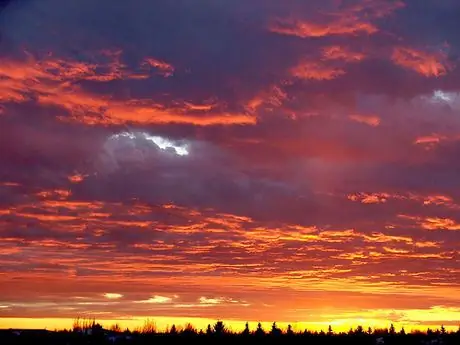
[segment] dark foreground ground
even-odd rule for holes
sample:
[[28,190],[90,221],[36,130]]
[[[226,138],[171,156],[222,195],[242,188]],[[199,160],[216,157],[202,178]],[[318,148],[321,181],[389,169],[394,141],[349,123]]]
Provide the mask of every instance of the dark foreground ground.
[[148,334],[124,332],[115,332],[105,331],[98,334],[86,334],[78,332],[20,331],[6,330],[0,332],[0,345],[37,345],[41,344],[52,345],[109,344],[128,344],[132,345],[139,344],[226,344],[294,344],[299,345],[312,344],[325,345],[329,344],[352,345],[400,345],[460,345],[460,332],[443,334],[439,333],[427,334],[422,333],[412,334],[335,334],[313,333],[288,334],[284,333],[276,334],[199,334],[195,333],[191,334]]

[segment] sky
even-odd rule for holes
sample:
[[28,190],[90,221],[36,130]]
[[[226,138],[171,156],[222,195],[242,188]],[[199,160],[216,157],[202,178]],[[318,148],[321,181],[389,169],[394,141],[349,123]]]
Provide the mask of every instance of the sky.
[[460,2],[456,0],[195,0],[154,1],[150,0],[29,0],[2,2],[0,28],[0,327],[69,327],[78,315],[131,326],[151,317],[161,326],[193,320],[198,326],[220,318],[236,329],[247,321],[290,323],[311,329],[365,326],[421,328],[446,326],[457,329],[460,322],[460,52]]

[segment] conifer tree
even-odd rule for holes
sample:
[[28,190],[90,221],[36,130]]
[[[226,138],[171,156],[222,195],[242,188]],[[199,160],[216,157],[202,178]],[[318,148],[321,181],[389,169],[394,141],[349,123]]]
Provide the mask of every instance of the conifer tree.
[[206,330],[206,334],[209,335],[213,334],[213,331],[210,324],[209,323]]
[[265,335],[265,332],[263,328],[261,323],[259,322],[256,330],[255,333],[257,336],[261,336]]
[[270,334],[276,336],[281,335],[282,333],[281,329],[278,328],[275,321],[274,323],[273,321],[272,328]]
[[169,332],[170,335],[177,335],[178,333],[177,329],[175,325],[176,324],[173,324],[170,329]]
[[396,333],[395,328],[393,324],[393,322],[390,326],[389,333],[391,335],[395,335]]
[[223,322],[224,321],[217,321],[215,325],[214,326],[214,333],[217,335],[222,335],[226,332],[226,328]]
[[242,335],[246,336],[250,335],[250,331],[248,322],[246,322],[244,330],[243,329]]

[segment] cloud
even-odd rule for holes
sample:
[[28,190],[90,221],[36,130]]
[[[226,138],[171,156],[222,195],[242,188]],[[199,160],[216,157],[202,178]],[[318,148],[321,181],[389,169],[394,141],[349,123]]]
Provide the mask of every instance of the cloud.
[[146,300],[138,301],[136,301],[136,303],[140,303],[155,304],[163,304],[172,302],[173,299],[170,297],[168,297],[156,295]]
[[377,194],[378,193],[373,194],[369,194],[361,193],[362,194],[354,195],[349,195],[348,198],[353,201],[358,201],[364,204],[385,203],[390,196],[389,195],[385,193]]
[[378,116],[374,115],[368,115],[352,114],[354,115],[350,115],[349,117],[351,120],[356,122],[365,124],[372,127],[376,127],[380,125],[381,120]]
[[424,218],[403,215],[399,216],[404,219],[413,220],[417,221],[422,228],[428,230],[451,230],[453,231],[460,230],[460,224],[455,221],[455,220],[447,218],[432,217],[428,217]]
[[123,295],[118,293],[105,293],[104,296],[105,297],[108,299],[119,299],[123,297]]
[[360,61],[365,58],[365,55],[361,53],[357,52],[353,52],[344,47],[336,45],[337,46],[328,46],[324,48],[323,49],[323,57],[328,60],[343,60],[349,62],[355,62]]
[[446,75],[448,73],[450,66],[442,52],[439,52],[432,54],[405,47],[398,47],[394,49],[392,56],[393,63],[412,70],[426,77],[438,77]]
[[171,64],[152,58],[146,58],[144,64],[154,68],[156,68],[164,75],[162,76],[168,77],[173,75],[175,69],[174,68]]
[[[119,63],[114,67],[109,63],[110,69],[115,70],[102,77],[99,73],[96,77],[94,70],[99,66],[95,65],[87,65],[82,62],[70,62],[55,60],[46,60],[35,62],[32,56],[30,62],[10,62],[6,61],[0,73],[4,78],[0,86],[4,101],[21,103],[29,101],[27,94],[36,93],[37,102],[44,106],[57,106],[66,111],[58,118],[62,121],[76,121],[91,125],[135,123],[141,124],[158,123],[193,123],[199,125],[230,124],[250,124],[256,121],[255,116],[248,114],[234,114],[224,111],[220,113],[209,113],[206,108],[190,108],[190,106],[171,106],[170,109],[149,99],[132,99],[125,101],[112,100],[108,97],[92,94],[84,90],[71,81],[91,80],[103,78],[105,82],[110,80],[131,78],[143,80],[144,76],[123,75],[118,72]],[[118,56],[118,53],[108,54]],[[30,79],[34,82],[30,85]]]
[[218,304],[222,302],[223,300],[223,298],[212,298],[200,297],[199,301],[200,301],[201,304]]
[[315,62],[305,61],[298,64],[298,65],[291,69],[291,76],[301,79],[324,80],[332,80],[346,73],[345,71],[339,68],[328,67]]
[[428,145],[437,144],[443,139],[435,135],[431,135],[429,136],[424,136],[417,138],[415,142],[413,143],[417,144]]
[[296,36],[301,38],[314,37],[319,37],[333,35],[350,35],[363,33],[368,34],[374,34],[379,30],[370,23],[360,22],[353,19],[349,20],[343,19],[332,23],[324,25],[299,21],[277,21],[270,27],[270,31],[279,34]]
[[373,19],[387,16],[396,10],[404,7],[404,3],[400,1],[393,1],[389,2],[381,1],[352,1],[347,4],[342,6],[329,2],[324,2],[320,18],[323,20],[318,22],[298,19],[278,19],[274,21],[270,27],[270,31],[280,34],[296,36],[301,38],[330,36],[339,35],[357,35],[364,34],[371,35],[376,33],[380,30],[368,19]]

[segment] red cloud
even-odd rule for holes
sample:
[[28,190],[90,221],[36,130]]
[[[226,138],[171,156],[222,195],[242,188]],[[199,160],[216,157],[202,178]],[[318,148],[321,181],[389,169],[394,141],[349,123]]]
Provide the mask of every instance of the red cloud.
[[280,20],[273,23],[270,27],[270,31],[276,33],[286,35],[295,36],[303,38],[312,37],[320,37],[332,35],[353,35],[361,33],[370,34],[375,34],[378,30],[375,26],[370,23],[364,22],[360,22],[356,19],[341,19],[339,21],[327,24],[312,23],[310,22],[298,20]]
[[403,219],[414,221],[422,228],[428,230],[443,230],[460,231],[460,224],[454,220],[449,218],[431,217],[424,217],[404,215],[398,216]]
[[400,1],[364,0],[356,4],[352,5],[336,11],[323,11],[321,20],[317,19],[312,21],[299,19],[279,19],[274,21],[269,28],[270,31],[280,34],[295,36],[303,38],[312,37],[321,37],[335,35],[352,35],[365,34],[372,35],[380,30],[370,20],[386,16],[405,5]]
[[439,77],[447,74],[450,68],[449,64],[445,55],[440,52],[434,54],[405,47],[397,47],[393,49],[392,59],[394,63],[405,68],[410,69],[426,77]]
[[376,127],[380,125],[381,121],[380,117],[379,117],[375,115],[366,115],[354,114],[349,116],[350,120],[361,123],[365,124],[372,127]]
[[172,76],[175,70],[175,68],[170,64],[166,62],[152,58],[146,58],[144,62],[144,66],[149,66],[155,68],[156,68],[166,77]]
[[300,79],[323,80],[332,80],[346,73],[344,70],[340,68],[330,67],[318,62],[310,61],[303,61],[296,66],[291,69],[290,72],[292,76]]
[[365,55],[361,53],[351,51],[348,48],[337,45],[333,45],[335,46],[330,46],[323,48],[323,58],[329,60],[343,60],[347,62],[357,62],[363,60],[365,57]]
[[[118,53],[110,55],[113,60],[108,66],[109,72],[102,75],[96,73],[96,65],[79,62],[50,59],[36,61],[31,58],[26,62],[12,61],[2,61],[0,67],[0,101],[22,103],[28,100],[27,94],[34,94],[39,104],[57,106],[67,109],[71,115],[58,117],[63,121],[75,121],[90,125],[135,123],[140,124],[165,123],[185,123],[203,126],[221,124],[256,124],[256,118],[254,114],[246,113],[235,113],[228,111],[222,106],[220,111],[211,111],[213,107],[207,106],[195,106],[190,103],[168,106],[146,99],[115,100],[110,97],[91,93],[82,89],[74,82],[84,79],[88,80],[107,81],[118,79],[130,79],[149,78],[144,74],[127,70],[125,66],[119,62]],[[149,57],[143,64],[159,69],[164,76],[169,76],[175,70],[171,65]]]

